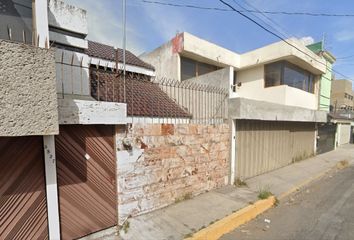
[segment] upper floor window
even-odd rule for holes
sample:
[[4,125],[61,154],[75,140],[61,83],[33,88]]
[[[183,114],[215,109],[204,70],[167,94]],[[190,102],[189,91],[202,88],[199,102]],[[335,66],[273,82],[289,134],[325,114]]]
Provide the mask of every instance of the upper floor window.
[[344,98],[346,98],[350,100],[353,100],[353,96],[349,94],[345,93],[344,96]]
[[315,76],[309,72],[294,65],[288,62],[284,61],[280,61],[275,63],[269,64],[265,66],[265,87],[277,86],[282,85],[286,85],[306,91],[312,93],[314,92],[314,80]]
[[217,66],[212,65],[196,61],[188,58],[182,57],[181,58],[181,70],[180,68],[181,76],[181,80],[184,80],[192,78],[215,71],[218,69]]
[[234,71],[233,80],[232,91],[235,92],[236,92],[237,82],[237,73],[238,72]]

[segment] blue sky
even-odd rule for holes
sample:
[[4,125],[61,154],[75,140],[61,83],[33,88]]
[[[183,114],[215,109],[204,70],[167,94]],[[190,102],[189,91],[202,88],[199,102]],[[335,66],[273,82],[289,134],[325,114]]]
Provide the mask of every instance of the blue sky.
[[[145,3],[140,0],[127,0],[127,48],[138,55],[152,50],[170,39],[178,32],[186,31],[236,52],[242,53],[279,40],[257,26],[234,12],[223,12],[171,7]],[[349,77],[354,79],[354,17],[319,17],[276,15],[266,15],[280,26],[285,35],[302,38],[307,42],[322,40],[324,34],[326,41],[325,47],[338,58],[353,56],[345,59],[339,59],[335,65],[335,69]],[[121,48],[122,32],[122,19],[121,0],[63,0],[69,3],[87,10],[89,21],[89,34],[88,38]],[[350,0],[340,0],[336,1],[322,0],[234,0],[245,7],[250,8],[245,2],[250,4],[261,10],[276,11],[337,13],[354,14],[354,2]],[[190,4],[211,7],[226,8],[217,0],[158,0],[162,2],[182,4]],[[226,1],[240,9],[233,0]],[[269,21],[259,14],[254,14],[264,20]],[[258,21],[261,21],[252,15],[248,15]]]

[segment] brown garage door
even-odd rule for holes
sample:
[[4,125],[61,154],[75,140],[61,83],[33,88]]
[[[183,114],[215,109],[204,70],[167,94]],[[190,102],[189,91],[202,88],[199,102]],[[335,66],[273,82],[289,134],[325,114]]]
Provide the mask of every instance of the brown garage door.
[[116,167],[114,147],[114,126],[78,125],[60,126],[60,134],[56,138],[57,173],[58,175],[61,233],[63,239],[74,239],[116,225],[117,221],[116,198],[116,190],[115,177]]
[[44,169],[43,150],[43,142],[42,137],[1,137],[0,140],[0,239],[48,239],[47,216]]

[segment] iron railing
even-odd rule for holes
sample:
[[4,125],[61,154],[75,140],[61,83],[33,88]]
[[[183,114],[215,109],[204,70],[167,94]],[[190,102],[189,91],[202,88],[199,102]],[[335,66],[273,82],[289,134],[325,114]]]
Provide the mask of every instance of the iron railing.
[[228,118],[227,104],[228,100],[228,90],[225,88],[217,87],[195,82],[188,81],[180,81],[164,78],[156,77],[152,78],[145,75],[129,73],[126,76],[126,80],[124,83],[122,74],[114,71],[108,71],[104,69],[90,69],[90,82],[91,96],[99,101],[116,102],[127,102],[128,114],[131,118],[157,122],[175,122],[204,123],[208,124],[225,122]]

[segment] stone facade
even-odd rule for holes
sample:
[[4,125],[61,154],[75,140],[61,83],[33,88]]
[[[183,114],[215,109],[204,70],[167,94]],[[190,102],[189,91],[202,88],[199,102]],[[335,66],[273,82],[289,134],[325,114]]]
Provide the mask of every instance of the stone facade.
[[0,115],[0,136],[48,135],[58,134],[59,130],[58,119],[58,108],[56,90],[55,65],[54,50],[43,49],[20,43],[16,43],[4,40],[0,40]]
[[117,127],[116,139],[118,168],[117,174],[118,182],[118,208],[119,222],[121,225],[126,218],[149,212],[189,198],[199,194],[228,184],[230,145],[230,130],[228,124],[214,125],[176,124],[134,124],[130,129],[123,126]]

